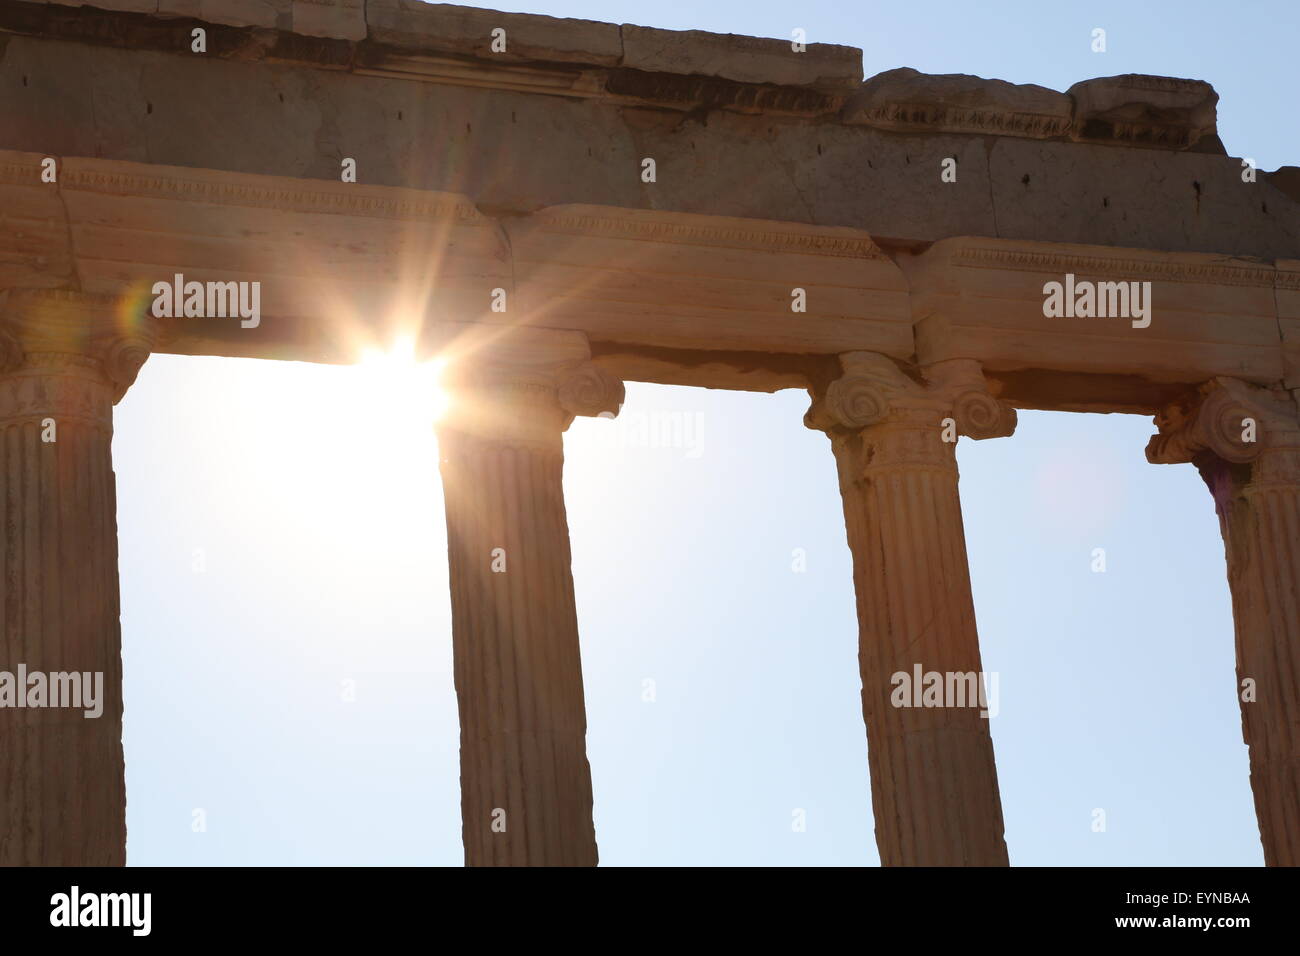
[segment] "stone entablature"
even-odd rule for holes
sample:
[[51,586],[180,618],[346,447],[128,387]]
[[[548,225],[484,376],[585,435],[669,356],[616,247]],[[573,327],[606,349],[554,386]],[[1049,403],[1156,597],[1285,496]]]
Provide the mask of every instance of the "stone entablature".
[[[1292,260],[1300,252],[1300,170],[1289,166],[1270,173],[1226,154],[1215,132],[1215,91],[1200,81],[1133,75],[1087,80],[1064,93],[976,77],[891,70],[862,83],[860,53],[849,48],[810,44],[798,54],[787,41],[668,31],[387,0],[356,6],[294,0],[151,0],[117,9],[33,0],[0,0],[0,86],[9,90],[0,149],[339,183],[343,158],[356,162],[355,184],[458,195],[479,211],[520,217],[556,205],[594,205],[865,229],[880,245],[910,248],[956,236],[982,236]],[[331,35],[331,21],[371,16],[371,30]],[[206,30],[206,52],[191,52],[191,32]],[[507,30],[505,51],[490,49],[495,29]],[[642,181],[645,159],[657,162],[657,179]]]
[[[959,357],[980,360],[990,372],[1051,367],[1054,371],[1118,375],[1140,375],[1149,381],[1195,383],[1225,374],[1261,384],[1281,382],[1287,360],[1279,330],[1278,293],[1293,282],[1294,276],[1268,261],[1075,244],[1037,244],[1008,240],[961,237],[939,241],[922,254],[901,261],[909,276],[918,355],[923,364]],[[1141,283],[1150,300],[1149,325],[1138,327],[1126,316],[1056,317],[1044,315],[1044,285],[1067,278],[1079,283]]]
[[[449,322],[528,326],[586,333],[601,364],[621,378],[763,390],[805,386],[815,372],[807,361],[868,350],[925,366],[956,359],[978,361],[989,375],[1012,383],[1006,397],[1021,407],[1153,413],[1183,388],[1220,376],[1296,388],[1300,356],[1300,273],[1293,260],[1268,261],[1191,253],[970,237],[947,238],[922,251],[885,250],[863,229],[588,205],[549,206],[527,216],[495,216],[480,210],[464,195],[88,159],[64,159],[57,184],[40,182],[41,155],[0,151],[0,200],[9,229],[0,236],[0,289],[63,288],[117,298],[127,308],[146,309],[152,284],[181,275],[194,280],[260,280],[262,321],[255,329],[219,317],[166,320],[156,349],[167,352],[347,362],[356,358],[358,330],[383,341],[390,318],[419,316],[430,328]],[[1044,287],[1068,278],[1081,283],[1148,283],[1149,324],[1138,329],[1129,318],[1046,315]],[[437,283],[417,281],[436,262]]]
[[[1157,413],[1149,461],[1197,464],[1220,511],[1233,593],[1239,677],[1260,684],[1242,719],[1267,862],[1300,863],[1300,694],[1288,676],[1300,660],[1300,420],[1300,181],[1293,166],[1256,180],[1217,140],[1214,90],[1200,81],[1133,75],[1084,81],[1065,93],[964,76],[892,71],[861,84],[861,53],[851,48],[539,17],[401,0],[102,0],[111,10],[58,0],[0,0],[0,80],[8,93],[0,144],[0,466],[4,510],[0,651],[55,667],[70,663],[107,675],[107,718],[52,747],[39,722],[7,728],[0,751],[1,802],[25,822],[20,839],[0,841],[0,863],[123,863],[125,843],[114,485],[110,452],[112,410],[151,351],[348,363],[398,330],[441,359],[453,406],[438,427],[448,527],[466,861],[474,865],[591,865],[597,862],[577,622],[562,482],[563,433],[575,416],[617,414],[627,380],[761,390],[805,387],[815,400],[804,422],[828,434],[837,463],[857,593],[863,697],[881,861],[889,865],[1002,865],[1008,861],[988,716],[972,708],[901,709],[889,693],[893,675],[925,667],[982,675],[957,485],[956,439],[1010,436],[1018,408]],[[88,597],[74,622],[49,583]],[[203,57],[184,52],[199,24],[210,38]]]
[[[805,42],[797,53],[794,40],[667,30],[406,0],[100,0],[93,4],[60,0],[21,0],[0,23],[0,30],[113,43],[132,33],[95,26],[94,19],[124,12],[174,24],[179,38],[194,21],[253,32],[243,39],[231,35],[215,46],[216,54],[445,82],[658,105],[687,111],[703,108],[834,116],[842,123],[913,132],[953,132],[1033,138],[1064,138],[1084,141],[1223,152],[1215,134],[1215,92],[1201,81],[1131,74],[1081,82],[1065,93],[965,75],[926,75],[900,68],[863,80],[862,51],[848,46]],[[138,28],[133,47],[167,49],[157,29]],[[42,6],[80,9],[85,17],[41,15]],[[493,49],[495,31],[504,31],[504,49]]]

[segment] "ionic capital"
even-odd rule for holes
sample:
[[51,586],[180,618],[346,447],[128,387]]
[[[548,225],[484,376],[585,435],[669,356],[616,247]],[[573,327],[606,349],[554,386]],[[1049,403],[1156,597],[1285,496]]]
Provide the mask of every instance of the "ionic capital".
[[977,439],[1008,436],[1015,431],[1016,410],[993,396],[977,361],[960,359],[937,363],[922,370],[919,379],[906,373],[889,357],[873,352],[853,352],[839,356],[843,374],[829,383],[815,398],[804,420],[808,427],[835,433],[851,432],[880,425],[939,427],[950,417],[958,434]]
[[449,364],[441,380],[452,401],[442,427],[487,438],[518,439],[556,439],[577,416],[613,416],[619,412],[626,393],[623,382],[591,361],[587,340],[582,334],[529,329],[485,330],[480,328],[460,332],[444,349]]
[[[70,380],[65,395],[82,393],[82,406],[93,400],[92,392],[104,391],[112,404],[118,403],[135,380],[157,339],[157,320],[140,310],[131,310],[118,298],[58,290],[16,290],[0,298],[0,374],[11,379],[34,379],[52,375]],[[20,407],[59,401],[60,391],[32,384],[27,402],[19,385],[9,389]]]
[[1146,448],[1148,462],[1162,464],[1191,462],[1207,451],[1228,463],[1239,464],[1255,461],[1267,450],[1300,451],[1300,425],[1295,402],[1287,392],[1264,388],[1227,377],[1218,377],[1202,384],[1195,392],[1167,405],[1159,411],[1154,420],[1159,433],[1151,437]]
[[589,361],[566,370],[557,383],[557,400],[562,408],[571,416],[595,417],[599,416],[614,417],[620,411],[625,398],[625,386],[623,381]]

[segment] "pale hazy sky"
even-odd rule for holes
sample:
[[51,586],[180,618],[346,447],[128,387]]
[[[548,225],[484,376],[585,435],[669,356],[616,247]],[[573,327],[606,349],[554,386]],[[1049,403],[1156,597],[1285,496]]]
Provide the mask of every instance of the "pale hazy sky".
[[[428,410],[358,369],[156,355],[117,411],[114,453],[119,495],[130,864],[461,864],[457,745],[442,499]],[[829,441],[803,427],[804,392],[761,395],[629,384],[624,424],[579,419],[566,437],[566,482],[582,643],[598,843],[603,864],[876,864],[858,671],[851,569]],[[1022,412],[1015,437],[959,446],[964,516],[985,669],[1000,673],[1000,712],[992,724],[1012,864],[1261,864],[1235,693],[1232,622],[1213,504],[1192,467],[1145,463],[1149,418]],[[1263,170],[1300,162],[1294,95],[1300,16],[1294,3],[1041,4],[535,2],[509,10],[784,38],[802,26],[810,39],[864,47],[866,75],[897,67],[975,74],[1063,89],[1085,77],[1138,72],[1208,79],[1220,93],[1219,130],[1230,154],[1252,156]],[[678,414],[701,426],[695,449],[627,447],[637,416]],[[1108,53],[1090,53],[1089,33],[1106,28]],[[1089,570],[1095,547],[1107,549],[1107,572]],[[793,809],[807,811],[807,833],[791,832]],[[793,549],[807,552],[807,572],[791,572]],[[1106,810],[1106,833],[1091,831],[1093,809]],[[656,702],[642,701],[644,679],[655,680]],[[194,810],[204,811],[207,832],[193,832]],[[343,681],[355,681],[356,701],[343,701]]]

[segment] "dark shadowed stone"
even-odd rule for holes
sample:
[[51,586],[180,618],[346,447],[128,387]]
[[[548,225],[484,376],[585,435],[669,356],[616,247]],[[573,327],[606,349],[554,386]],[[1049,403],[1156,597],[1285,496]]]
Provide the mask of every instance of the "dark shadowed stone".
[[1203,81],[1135,74],[1127,74],[1084,81],[1075,84],[1067,91],[1075,103],[1072,137],[1077,140],[1180,149],[1190,148],[1204,138],[1216,135],[1216,106],[1218,97],[1211,85]]
[[624,50],[623,66],[640,71],[714,76],[741,82],[853,90],[862,80],[861,50],[850,47],[816,43],[807,44],[802,52],[795,52],[791,41],[695,31],[672,31],[626,24],[621,27]]
[[1019,85],[962,74],[926,75],[907,67],[884,72],[868,80],[842,111],[843,122],[901,131],[984,133],[1039,138],[1059,137],[1068,131],[1071,120],[1071,99],[1065,95],[1036,85]]

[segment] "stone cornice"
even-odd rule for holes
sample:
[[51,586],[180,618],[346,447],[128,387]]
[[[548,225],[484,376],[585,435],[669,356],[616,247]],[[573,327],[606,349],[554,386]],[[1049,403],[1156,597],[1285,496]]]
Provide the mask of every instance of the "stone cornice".
[[1207,82],[1132,74],[1080,82],[1064,93],[1029,84],[1018,85],[999,80],[959,74],[926,75],[905,67],[870,77],[840,112],[842,122],[908,133],[945,132],[1065,140],[1179,150],[1189,149],[1208,139],[1209,151],[1223,152],[1214,137],[1217,96]]
[[61,161],[57,185],[41,182],[41,158],[38,154],[10,154],[0,161],[0,183],[12,185],[194,203],[280,210],[312,214],[345,215],[398,220],[452,220],[467,224],[491,224],[466,197],[456,194],[391,186],[377,186],[184,168],[136,164],[141,172],[122,171],[122,163],[106,164],[120,167],[109,172],[99,167],[103,161],[74,157]]
[[599,75],[591,71],[535,68],[510,64],[471,63],[447,57],[386,52],[366,55],[352,70],[358,75],[388,77],[536,94],[557,95],[583,99],[604,95],[604,85]]
[[965,267],[1041,272],[1058,275],[1069,273],[1088,275],[1111,275],[1128,280],[1145,277],[1170,281],[1210,283],[1224,285],[1272,287],[1275,282],[1300,283],[1300,274],[1281,276],[1273,266],[1262,263],[1236,263],[1217,261],[1198,263],[1180,261],[1193,254],[1182,254],[1181,259],[1137,257],[1118,249],[1115,256],[1030,251],[974,244],[959,246],[951,255],[950,264]]
[[[863,81],[860,49],[811,41],[796,52],[790,38],[762,38],[693,31],[680,31],[399,0],[268,0],[255,4],[213,0],[98,0],[93,8],[64,1],[0,0],[0,31],[158,52],[186,51],[193,23],[207,23],[210,56],[517,92],[606,99],[613,104],[642,103],[680,111],[724,109],[747,113],[836,118],[842,123],[910,133],[958,133],[1076,141],[1177,150],[1217,147],[1214,90],[1201,81],[1133,74],[1082,81],[1065,93],[973,76],[920,74],[912,70],[892,70]],[[496,30],[505,30],[505,49],[493,45]]]
[[32,156],[30,161],[25,161],[14,158],[0,160],[0,183],[9,185],[28,186],[38,186],[43,185],[40,180],[41,165],[38,157]]
[[902,102],[892,102],[866,109],[859,109],[852,114],[854,123],[897,131],[922,131],[929,129],[990,135],[1003,135],[1027,138],[1052,138],[1064,134],[1070,127],[1070,120],[1056,115],[1010,111],[988,110]]
[[759,248],[771,251],[849,258],[889,260],[869,236],[845,234],[852,231],[842,227],[819,227],[790,223],[787,228],[772,228],[777,224],[769,221],[677,214],[662,214],[648,211],[586,206],[560,206],[541,210],[534,217],[538,227],[546,231],[571,235],[596,236],[743,248]]
[[280,177],[228,174],[209,178],[196,175],[192,171],[160,166],[158,175],[141,175],[119,172],[108,173],[86,168],[82,160],[69,160],[60,179],[63,188],[143,198],[160,198],[221,205],[246,206],[309,213],[350,215],[407,220],[454,219],[464,222],[487,221],[466,198],[452,194],[429,192],[397,187],[374,187],[351,184],[339,189],[338,184],[322,182],[320,188],[313,188],[311,180],[300,180],[293,186]]

